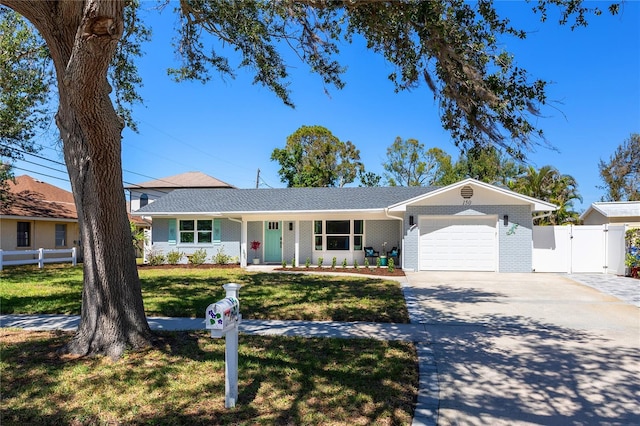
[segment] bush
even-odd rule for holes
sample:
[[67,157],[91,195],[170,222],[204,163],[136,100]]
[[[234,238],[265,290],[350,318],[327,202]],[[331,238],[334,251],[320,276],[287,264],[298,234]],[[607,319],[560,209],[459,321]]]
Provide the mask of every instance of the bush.
[[179,264],[183,257],[184,257],[184,253],[181,252],[177,250],[173,250],[169,252],[168,252],[166,256],[166,260],[168,264],[174,265]]
[[335,257],[332,258],[331,268],[334,269],[335,269],[337,262],[337,258]]
[[324,260],[323,257],[319,257],[318,260],[318,267],[322,267],[323,261]]
[[353,263],[353,267],[354,269],[358,269],[359,265],[357,259],[354,259]]
[[217,252],[212,258],[213,263],[218,264],[226,264],[231,263],[232,259],[232,257],[231,256],[224,253],[224,249],[221,247]]
[[368,258],[365,257],[364,264],[365,268],[367,268],[368,269],[370,265]]
[[283,259],[282,262],[282,268],[286,268],[287,266],[287,261]]
[[347,267],[347,260],[345,257],[342,263],[342,267],[345,268]]
[[153,247],[147,252],[147,254],[146,258],[149,265],[154,266],[161,265],[165,263],[166,261],[166,257],[162,251]]
[[309,268],[311,263],[311,259],[308,257],[305,262],[305,267],[308,268]]
[[388,271],[390,272],[394,272],[395,268],[395,263],[393,258],[391,256],[388,260]]
[[189,263],[195,265],[200,265],[205,263],[207,257],[207,253],[205,249],[197,249],[193,254],[188,257],[189,259]]
[[376,268],[380,268],[381,264],[381,260],[380,257],[377,257],[376,260]]

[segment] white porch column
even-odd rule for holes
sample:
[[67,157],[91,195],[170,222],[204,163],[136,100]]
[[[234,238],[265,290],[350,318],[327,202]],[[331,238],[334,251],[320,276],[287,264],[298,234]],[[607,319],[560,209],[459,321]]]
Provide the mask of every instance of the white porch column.
[[241,221],[241,229],[240,252],[240,266],[244,269],[247,265],[247,223],[243,218]]
[[299,240],[299,221],[297,220],[293,223],[295,224],[294,235],[294,249],[295,265],[291,265],[297,268],[300,264],[300,260],[299,258],[300,254],[299,245],[300,245]]

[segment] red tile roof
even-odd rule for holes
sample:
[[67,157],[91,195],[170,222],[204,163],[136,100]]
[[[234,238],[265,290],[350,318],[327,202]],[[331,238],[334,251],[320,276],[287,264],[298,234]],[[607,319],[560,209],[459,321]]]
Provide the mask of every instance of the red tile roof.
[[26,174],[15,178],[15,183],[9,180],[9,191],[13,196],[13,201],[7,205],[0,206],[0,215],[42,218],[73,219],[77,219],[77,212],[72,193],[50,184],[34,179]]
[[[9,180],[9,191],[13,196],[13,201],[7,205],[0,205],[0,215],[35,218],[50,219],[68,219],[77,220],[77,211],[72,193],[50,184],[35,179],[27,175],[23,175],[15,178],[15,183]],[[149,222],[141,218],[128,215],[130,221],[132,221],[139,227],[150,227]]]

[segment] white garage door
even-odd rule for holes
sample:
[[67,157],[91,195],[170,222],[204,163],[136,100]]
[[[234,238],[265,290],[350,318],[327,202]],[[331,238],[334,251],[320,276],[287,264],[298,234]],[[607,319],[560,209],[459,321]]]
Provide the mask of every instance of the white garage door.
[[438,218],[421,217],[419,222],[420,230],[420,270],[490,271],[496,271],[496,227],[497,217],[493,216],[467,216],[463,217],[455,216],[454,217]]

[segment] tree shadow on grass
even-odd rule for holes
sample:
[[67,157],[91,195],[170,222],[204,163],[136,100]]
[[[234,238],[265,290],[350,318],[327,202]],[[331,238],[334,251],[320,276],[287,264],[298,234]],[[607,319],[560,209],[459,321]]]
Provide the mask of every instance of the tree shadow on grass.
[[111,363],[99,358],[60,358],[53,355],[55,348],[70,335],[63,333],[31,333],[31,338],[6,342],[10,331],[3,335],[3,360],[9,368],[2,373],[2,424],[99,424],[106,423],[183,425],[220,424],[333,424],[377,423],[410,424],[417,383],[415,349],[408,343],[328,339],[304,339],[288,337],[241,336],[239,360],[239,399],[235,409],[224,409],[224,341],[210,338],[203,332],[159,332],[156,348],[143,352],[127,353],[119,362]]
[[640,424],[640,343],[637,336],[625,339],[620,330],[577,329],[556,324],[537,315],[549,309],[565,309],[567,316],[574,315],[572,304],[551,306],[542,303],[522,308],[524,312],[514,314],[503,294],[443,285],[428,289],[414,289],[415,297],[422,300],[427,332],[431,333],[440,388],[439,418],[442,423],[567,425],[572,424]]

